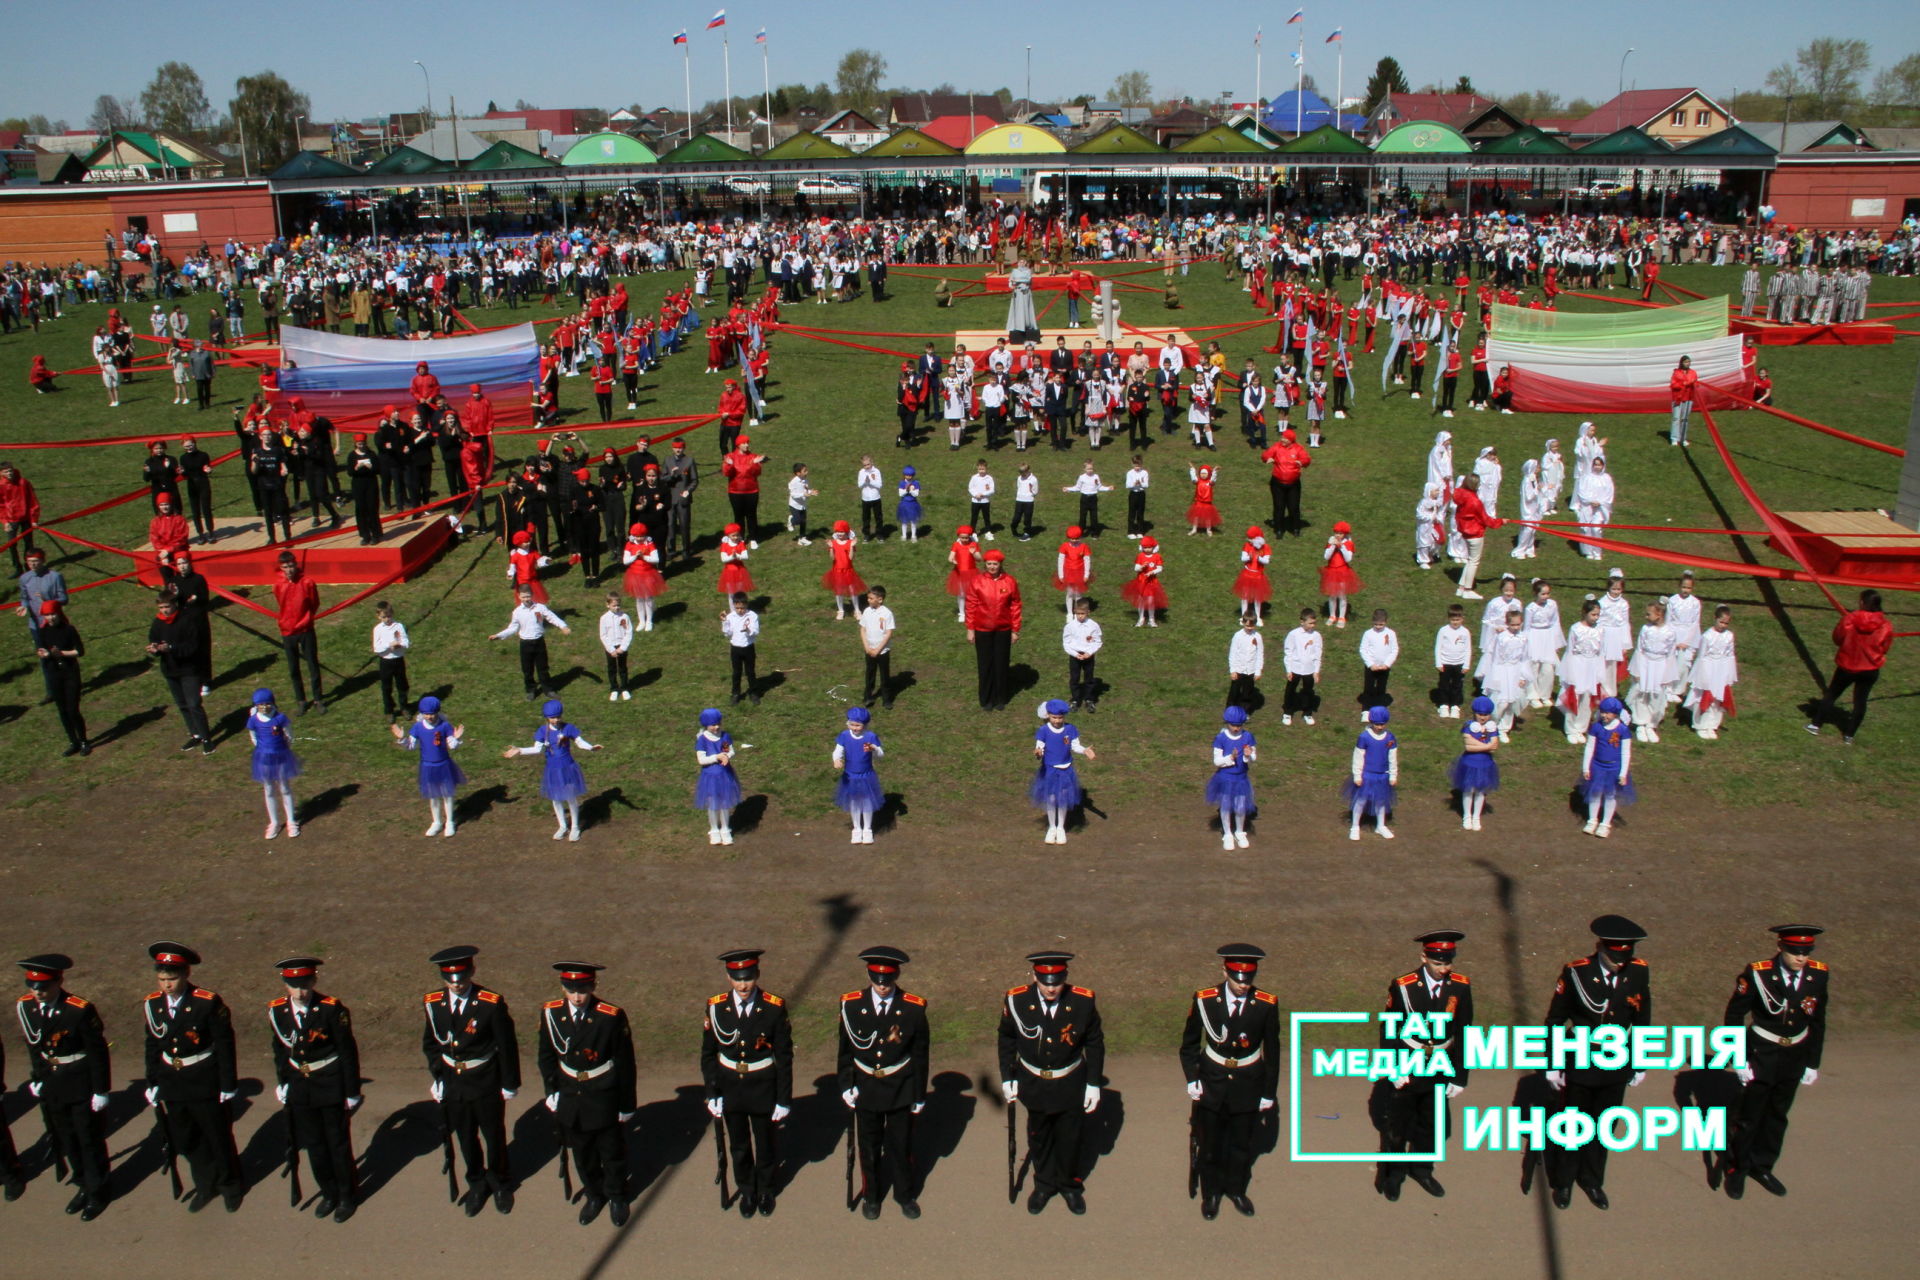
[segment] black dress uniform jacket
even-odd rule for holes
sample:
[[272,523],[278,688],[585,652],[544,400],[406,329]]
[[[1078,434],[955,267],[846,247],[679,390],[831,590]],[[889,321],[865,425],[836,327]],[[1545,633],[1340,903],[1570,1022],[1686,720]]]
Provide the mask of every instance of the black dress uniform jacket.
[[296,1021],[290,1000],[284,996],[271,1001],[268,1011],[277,1084],[287,1087],[287,1105],[311,1107],[335,1106],[359,1094],[360,1070],[357,1046],[348,1009],[334,997],[315,994],[307,1003],[304,1016]]
[[[1550,1026],[1598,1027],[1611,1025],[1626,1028],[1651,1025],[1652,1009],[1648,962],[1636,957],[1612,972],[1598,955],[1574,959],[1562,968],[1545,1021]],[[1611,1071],[1597,1067],[1569,1068],[1565,1074],[1569,1084],[1594,1086],[1627,1083],[1635,1072],[1629,1063]]]
[[636,1080],[632,1038],[627,1015],[619,1006],[595,1000],[581,1007],[578,1018],[565,1000],[552,1000],[543,1006],[537,1062],[546,1095],[559,1094],[555,1117],[565,1127],[586,1130],[602,1129],[636,1109]]
[[206,1102],[236,1090],[235,1044],[230,1011],[221,997],[209,990],[192,987],[170,1011],[167,996],[156,991],[144,1000],[143,1011],[146,1034],[145,1066],[147,1079],[158,1091],[159,1102]]
[[1760,1079],[1789,1074],[1796,1080],[1804,1069],[1818,1069],[1821,1063],[1829,1001],[1829,968],[1824,963],[1809,960],[1794,982],[1794,974],[1771,958],[1751,963],[1738,977],[1722,1021],[1727,1025],[1748,1025],[1747,1062]]
[[1032,1113],[1047,1113],[1082,1109],[1085,1087],[1103,1081],[1104,1036],[1094,991],[1079,986],[1064,987],[1051,1013],[1045,1012],[1039,993],[1032,983],[1010,988],[1003,1002],[998,1041],[1001,1079],[1018,1083],[1018,1101]]
[[1452,1015],[1443,1035],[1386,1035],[1383,1022],[1379,1048],[1396,1051],[1413,1049],[1431,1052],[1445,1049],[1455,1073],[1452,1077],[1422,1077],[1423,1081],[1438,1085],[1453,1084],[1465,1087],[1468,1078],[1463,1051],[1465,1030],[1473,1022],[1473,1007],[1470,980],[1464,975],[1452,972],[1439,987],[1439,994],[1435,996],[1423,968],[1395,978],[1388,986],[1384,1012],[1404,1015],[1443,1013]]
[[465,999],[465,1007],[459,1019],[452,1018],[447,990],[428,991],[423,998],[425,1021],[421,1048],[433,1079],[444,1084],[444,1098],[449,1101],[475,1101],[489,1096],[498,1097],[498,1089],[517,1090],[522,1082],[516,1031],[506,1000],[497,993],[474,983]]
[[726,1114],[770,1115],[775,1106],[792,1107],[792,1045],[789,1016],[781,997],[758,989],[744,1017],[737,1014],[732,993],[711,996],[705,1009],[700,1060],[701,1072],[708,1098],[722,1100]]
[[1255,988],[1243,1002],[1237,1016],[1229,1012],[1229,994],[1220,986],[1196,991],[1189,1009],[1179,1057],[1188,1082],[1199,1082],[1204,1088],[1197,1105],[1210,1110],[1236,1113],[1255,1112],[1261,1099],[1275,1099],[1279,1072],[1278,1028],[1281,1016],[1276,995]]
[[898,989],[889,998],[886,1016],[879,1016],[871,987],[841,996],[837,1086],[840,1092],[858,1088],[855,1109],[863,1111],[896,1111],[922,1101],[929,1087],[930,1040],[925,999]]
[[109,1051],[99,1013],[87,1000],[65,993],[52,1005],[44,1005],[31,993],[20,997],[16,1008],[28,1051],[31,1080],[41,1083],[40,1099],[45,1102],[72,1104],[87,1103],[92,1096],[108,1094],[111,1084]]

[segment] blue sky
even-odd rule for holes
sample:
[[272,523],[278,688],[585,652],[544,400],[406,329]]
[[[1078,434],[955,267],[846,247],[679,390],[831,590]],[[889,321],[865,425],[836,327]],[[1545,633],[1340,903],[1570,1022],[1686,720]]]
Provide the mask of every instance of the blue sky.
[[[1335,26],[1344,29],[1347,92],[1357,93],[1380,55],[1396,56],[1414,85],[1469,74],[1484,93],[1552,88],[1600,102],[1614,93],[1621,54],[1634,45],[1625,80],[1647,88],[1693,85],[1715,92],[1759,88],[1767,70],[1816,36],[1859,37],[1872,44],[1875,70],[1920,50],[1920,5],[1910,0],[1853,0],[1833,8],[1790,0],[1684,5],[1665,0],[1616,0],[1603,6],[1540,5],[1521,15],[1511,3],[1372,0],[1307,6],[1303,25],[1284,25],[1297,3],[1212,0],[1199,9],[1169,0],[1112,0],[1060,6],[1057,18],[1017,22],[1007,34],[975,13],[1029,13],[1014,6],[981,8],[920,0],[838,0],[832,3],[727,4],[735,93],[758,91],[762,64],[753,33],[765,24],[773,82],[830,82],[840,54],[857,45],[876,48],[888,59],[888,84],[1024,91],[1026,42],[1034,40],[1032,94],[1042,100],[1106,91],[1118,73],[1135,67],[1149,71],[1156,96],[1251,99],[1254,93],[1253,32],[1265,27],[1264,92],[1270,97],[1293,83],[1287,51],[1305,30],[1307,67],[1327,94],[1335,88],[1337,46],[1322,43]],[[6,33],[14,55],[0,89],[0,117],[41,112],[81,128],[99,92],[135,96],[161,61],[183,60],[198,70],[219,107],[240,75],[272,68],[310,96],[319,119],[355,119],[419,107],[425,93],[416,58],[427,64],[438,111],[452,93],[463,113],[524,98],[541,107],[681,104],[683,61],[670,36],[683,25],[690,33],[695,102],[722,93],[721,32],[702,29],[715,10],[698,4],[572,0],[565,6],[491,0],[320,1],[307,7],[248,0],[172,0],[160,7],[82,0],[10,5]]]

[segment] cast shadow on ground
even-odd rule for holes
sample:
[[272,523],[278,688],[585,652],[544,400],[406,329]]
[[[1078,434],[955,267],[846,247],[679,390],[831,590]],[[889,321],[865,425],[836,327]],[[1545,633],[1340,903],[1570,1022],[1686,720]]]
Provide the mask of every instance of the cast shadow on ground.
[[[383,1118],[361,1149],[357,1165],[360,1196],[363,1202],[376,1195],[413,1161],[443,1149],[442,1122],[438,1105],[426,1099],[419,1099]],[[457,1153],[455,1159],[456,1174],[462,1171]]]
[[978,1110],[979,1100],[970,1093],[973,1084],[964,1073],[949,1071],[935,1074],[931,1080],[926,1108],[915,1127],[914,1160],[917,1185],[914,1190],[915,1197],[922,1193],[940,1163],[953,1154]]
[[774,1178],[776,1193],[783,1192],[807,1166],[830,1160],[845,1141],[850,1113],[841,1098],[837,1075],[825,1074],[813,1080],[813,1093],[805,1095],[796,1093],[790,1114],[781,1126],[777,1149],[778,1163]]

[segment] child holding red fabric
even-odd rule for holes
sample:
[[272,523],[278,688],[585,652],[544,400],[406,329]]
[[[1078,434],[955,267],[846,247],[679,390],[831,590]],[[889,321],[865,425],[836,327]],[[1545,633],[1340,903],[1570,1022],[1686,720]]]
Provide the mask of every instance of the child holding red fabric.
[[1335,523],[1323,552],[1324,565],[1321,574],[1321,589],[1327,603],[1326,612],[1337,628],[1345,629],[1348,616],[1348,598],[1364,585],[1350,567],[1355,551],[1350,524],[1344,520]]

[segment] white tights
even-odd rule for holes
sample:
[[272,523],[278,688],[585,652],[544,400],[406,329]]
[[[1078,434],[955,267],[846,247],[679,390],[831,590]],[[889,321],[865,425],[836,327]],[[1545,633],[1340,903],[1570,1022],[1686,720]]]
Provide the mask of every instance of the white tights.
[[654,602],[652,598],[633,597],[636,616],[636,629],[643,631],[653,630]]
[[1069,807],[1051,802],[1046,805],[1046,812],[1050,831],[1057,832],[1064,836]]
[[1610,826],[1617,810],[1617,796],[1610,795],[1602,799],[1589,799],[1587,803],[1588,820],[1603,826]]
[[453,834],[455,830],[454,807],[454,799],[450,796],[445,798],[429,797],[428,800],[432,822],[428,834]]
[[849,814],[853,830],[862,832],[871,833],[873,820],[873,810],[863,808],[854,808]]
[[578,799],[564,801],[556,800],[550,801],[555,816],[557,825],[556,838],[567,831],[577,836],[580,830],[580,803]]
[[730,810],[717,807],[708,807],[707,812],[709,823],[710,833],[730,833]]
[[[1361,825],[1363,813],[1366,807],[1365,801],[1357,800],[1352,804],[1351,815],[1351,824],[1353,829],[1357,831]],[[1386,814],[1384,810],[1375,810],[1373,817],[1376,831],[1384,831],[1386,827]]]
[[1244,836],[1246,831],[1246,815],[1244,811],[1235,813],[1230,806],[1222,805],[1219,809],[1220,822],[1223,834],[1238,834]]
[[857,616],[859,612],[857,597],[853,595],[841,596],[837,594],[833,597],[837,615],[846,612],[850,612]]
[[1507,734],[1511,732],[1515,721],[1519,704],[1511,701],[1497,704],[1495,714],[1495,721],[1500,733]]
[[296,828],[295,803],[289,781],[262,782],[264,804],[269,827],[277,827],[282,819],[276,811],[276,799],[284,815],[284,821],[289,829]]
[[1327,615],[1330,620],[1345,620],[1349,615],[1348,601],[1345,594],[1341,593],[1327,598]]
[[1478,821],[1484,809],[1487,793],[1481,790],[1472,790],[1463,793],[1462,799],[1463,818],[1474,822]]

